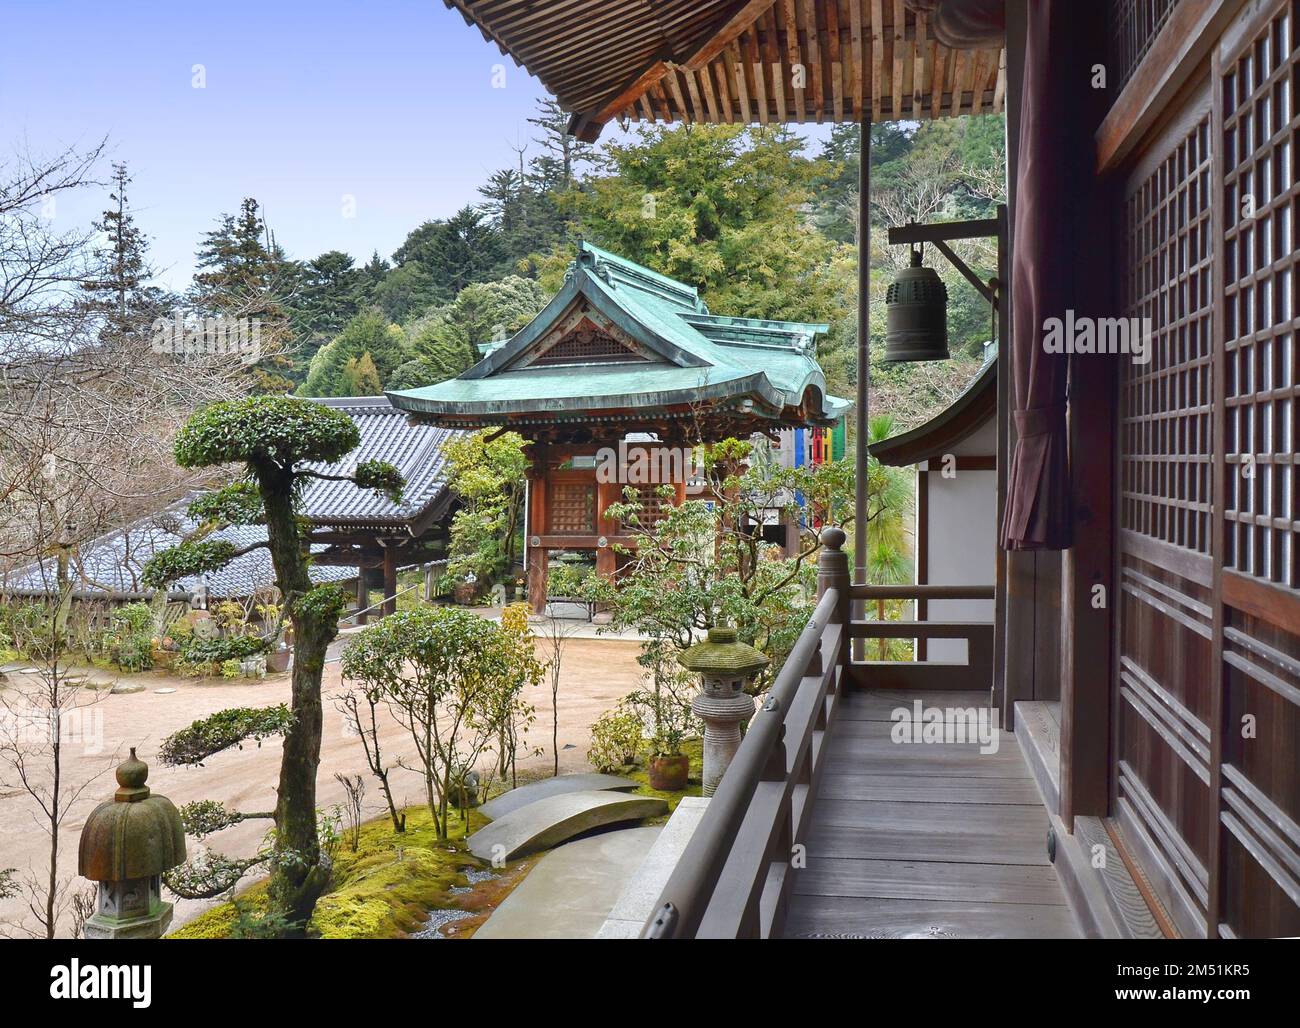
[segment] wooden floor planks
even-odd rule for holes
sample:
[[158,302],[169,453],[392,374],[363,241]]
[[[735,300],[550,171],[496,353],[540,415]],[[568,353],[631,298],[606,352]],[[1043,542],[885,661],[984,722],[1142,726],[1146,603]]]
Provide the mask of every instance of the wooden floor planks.
[[898,744],[891,739],[892,712],[919,699],[928,707],[976,708],[987,702],[983,693],[851,693],[842,703],[829,739],[826,763],[806,841],[806,866],[795,870],[785,932],[788,937],[928,938],[933,937],[1078,937],[1080,933],[1045,851],[1048,818],[1014,736],[1001,732],[997,753],[981,753],[977,743]]

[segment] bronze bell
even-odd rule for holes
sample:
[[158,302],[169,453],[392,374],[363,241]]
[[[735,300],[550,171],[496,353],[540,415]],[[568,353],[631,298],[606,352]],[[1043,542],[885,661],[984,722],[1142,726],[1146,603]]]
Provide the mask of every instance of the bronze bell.
[[887,324],[885,362],[911,362],[949,359],[947,324],[947,289],[935,270],[922,266],[920,251],[912,250],[910,267],[900,272],[886,294]]

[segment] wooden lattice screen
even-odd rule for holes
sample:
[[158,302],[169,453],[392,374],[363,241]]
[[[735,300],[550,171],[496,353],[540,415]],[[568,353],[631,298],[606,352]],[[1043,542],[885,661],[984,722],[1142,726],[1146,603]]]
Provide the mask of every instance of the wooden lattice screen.
[[1300,437],[1296,419],[1298,395],[1294,320],[1300,283],[1295,237],[1300,217],[1300,136],[1295,101],[1299,92],[1290,13],[1283,11],[1222,77],[1225,237],[1225,455],[1231,467],[1225,481],[1225,567],[1290,588],[1300,588],[1300,551],[1297,547],[1296,452]]
[[648,531],[664,517],[666,508],[673,505],[673,501],[659,495],[660,485],[635,486],[636,498],[633,502],[640,503],[640,508],[637,513],[638,521],[635,525],[626,520],[621,525],[621,530],[627,533],[632,533]]
[[1300,278],[1296,249],[1300,220],[1300,39],[1300,0],[1245,8],[1247,31],[1217,55],[1216,74],[1222,112],[1223,278],[1223,449],[1221,701],[1224,727],[1218,800],[1220,854],[1212,920],[1221,936],[1291,936],[1300,933],[1300,773],[1300,557],[1297,553],[1297,414],[1296,319]]
[[1127,83],[1162,29],[1180,0],[1111,0],[1109,17],[1112,72],[1114,76],[1113,87],[1118,91]]
[[642,356],[631,350],[616,338],[588,324],[583,324],[566,335],[553,346],[535,358],[532,363],[539,366],[554,365],[567,365],[597,362],[633,362],[645,360]]
[[1288,936],[1300,933],[1300,570],[1296,338],[1300,305],[1300,44],[1300,0],[1262,0],[1243,6],[1214,49],[1206,77],[1147,139],[1127,172],[1119,285],[1127,315],[1151,318],[1155,351],[1149,366],[1121,362],[1119,597],[1111,809],[1123,837],[1176,928],[1187,936]]
[[564,535],[577,535],[590,534],[595,531],[596,509],[596,488],[594,483],[574,482],[555,482],[550,485],[548,512],[550,533]]
[[1129,196],[1126,206],[1128,260],[1122,307],[1127,318],[1144,319],[1151,329],[1148,364],[1125,361],[1121,405],[1121,527],[1201,554],[1209,554],[1212,473],[1212,274],[1210,236],[1210,130],[1208,113],[1157,165]]

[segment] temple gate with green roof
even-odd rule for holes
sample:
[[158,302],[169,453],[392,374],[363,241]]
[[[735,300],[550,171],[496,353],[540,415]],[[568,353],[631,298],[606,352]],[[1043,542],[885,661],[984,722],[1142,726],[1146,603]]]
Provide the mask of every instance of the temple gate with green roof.
[[[833,427],[849,404],[829,394],[816,355],[815,338],[828,330],[826,325],[728,317],[710,314],[697,289],[583,242],[559,292],[530,324],[459,377],[420,389],[388,393],[390,400],[415,420],[452,428],[513,430],[529,441],[528,566],[530,601],[538,612],[545,608],[547,572],[551,551],[594,550],[598,572],[612,576],[619,566],[615,546],[634,548],[632,533],[605,512],[621,499],[626,482],[597,480],[596,453],[632,437],[640,446],[680,448],[759,433],[770,436],[783,427]],[[650,509],[662,482],[634,484]],[[686,483],[681,472],[673,477],[678,503],[685,497]]]

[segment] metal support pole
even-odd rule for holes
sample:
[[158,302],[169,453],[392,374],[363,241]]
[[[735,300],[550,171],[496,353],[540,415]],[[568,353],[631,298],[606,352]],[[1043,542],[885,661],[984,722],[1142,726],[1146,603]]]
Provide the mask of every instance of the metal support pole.
[[[854,557],[854,584],[867,584],[869,490],[868,483],[870,422],[869,418],[870,338],[869,310],[870,294],[870,198],[871,122],[870,115],[864,113],[860,125],[860,160],[858,218],[858,292],[856,414]],[[854,658],[862,659],[864,651],[863,640],[854,640]],[[856,619],[864,615],[861,601],[852,604],[852,617]]]

